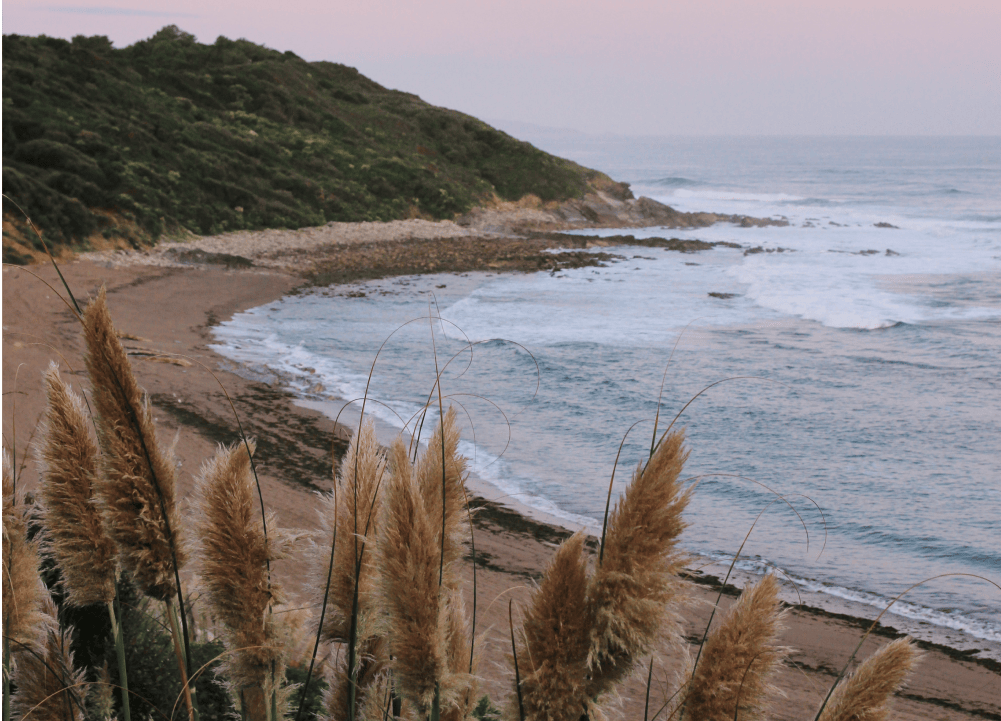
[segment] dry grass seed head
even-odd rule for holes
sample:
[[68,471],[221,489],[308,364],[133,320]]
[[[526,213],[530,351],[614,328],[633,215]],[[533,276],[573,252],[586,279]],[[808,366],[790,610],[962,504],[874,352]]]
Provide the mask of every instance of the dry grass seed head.
[[466,534],[466,509],[464,487],[468,460],[457,452],[460,435],[455,407],[448,407],[442,423],[437,424],[427,448],[417,464],[416,475],[427,513],[437,521],[441,534],[443,492],[442,451],[442,439],[444,435],[444,448],[445,470],[444,477],[445,529],[443,583],[453,589],[459,586],[458,566],[464,554]]
[[922,656],[908,636],[896,640],[884,646],[867,659],[849,676],[839,683],[818,721],[886,721],[890,716],[892,695],[902,686],[914,666]]
[[440,521],[428,513],[404,444],[398,439],[391,449],[391,476],[385,501],[382,528],[379,538],[379,596],[386,620],[386,634],[390,640],[393,672],[402,696],[412,702],[419,713],[425,715],[430,710],[436,687],[448,688],[448,672],[446,641],[447,608],[439,600],[439,545]]
[[223,662],[232,687],[236,689],[251,686],[271,689],[272,664],[282,665],[287,654],[285,640],[269,609],[281,602],[280,589],[269,579],[267,563],[285,557],[284,538],[269,515],[270,538],[266,538],[256,499],[254,482],[250,472],[250,458],[245,444],[239,443],[229,448],[221,447],[215,456],[204,465],[196,484],[194,505],[198,513],[196,529],[199,540],[199,561],[202,585],[212,612],[225,628],[226,644],[231,649],[243,649],[225,657]]
[[63,635],[57,633],[54,622],[47,625],[43,648],[37,652],[20,654],[17,666],[12,675],[12,680],[18,690],[12,697],[12,716],[20,719],[30,713],[31,721],[83,721],[83,690],[84,670],[75,670],[69,647],[70,630]]
[[45,531],[44,550],[53,557],[60,569],[67,604],[78,607],[109,602],[114,598],[117,572],[117,554],[114,542],[106,532],[96,498],[98,482],[98,449],[90,434],[83,400],[62,381],[57,365],[52,364],[45,374],[48,405],[37,455],[41,480],[42,515]]
[[363,639],[373,634],[374,606],[373,596],[376,582],[375,542],[380,522],[380,497],[386,494],[386,459],[378,444],[373,423],[367,422],[353,439],[338,469],[335,493],[321,495],[319,510],[322,542],[312,548],[310,568],[316,604],[321,603],[326,586],[334,528],[338,531],[327,609],[322,632],[323,641],[348,641],[356,580],[358,584],[360,620],[358,638]]
[[655,640],[665,633],[675,642],[681,638],[674,607],[681,584],[677,576],[686,556],[677,547],[679,537],[686,525],[681,516],[690,498],[691,490],[684,490],[678,480],[688,454],[683,447],[684,433],[680,429],[667,436],[647,463],[639,466],[630,484],[610,515],[602,562],[593,575],[588,592],[589,602],[594,619],[588,663],[593,673],[588,695],[594,698],[608,690],[631,671],[638,658],[647,654]]
[[769,697],[775,690],[769,681],[789,649],[777,645],[784,615],[778,596],[779,585],[773,576],[769,575],[753,586],[747,587],[713,631],[708,636],[693,677],[691,658],[684,673],[684,680],[689,685],[678,695],[687,717],[704,721],[730,721],[739,710],[739,719],[750,721],[764,718]]
[[593,617],[586,596],[588,579],[587,560],[583,552],[585,536],[580,530],[561,545],[547,568],[540,585],[533,594],[523,621],[525,652],[519,654],[520,673],[522,678],[522,692],[526,718],[532,721],[578,721],[586,704],[587,657],[590,648]]
[[152,598],[166,600],[176,593],[174,565],[182,566],[184,560],[178,515],[175,505],[175,464],[171,455],[158,444],[148,400],[139,387],[113,325],[103,287],[98,296],[83,312],[84,331],[87,348],[86,362],[92,385],[101,443],[104,452],[101,497],[107,529],[119,547],[122,565],[131,572],[141,590]]
[[3,636],[15,642],[11,649],[15,651],[24,645],[36,649],[40,648],[48,617],[44,612],[44,604],[48,596],[39,576],[39,560],[37,542],[28,540],[27,532],[26,505],[21,495],[15,496],[14,475],[9,457],[4,449],[2,455],[3,531],[2,558],[2,628]]

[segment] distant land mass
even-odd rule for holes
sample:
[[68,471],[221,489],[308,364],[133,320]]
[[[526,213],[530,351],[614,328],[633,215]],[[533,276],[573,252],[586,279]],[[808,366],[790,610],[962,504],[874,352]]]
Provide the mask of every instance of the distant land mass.
[[13,203],[24,210],[56,250],[148,245],[163,235],[214,234],[228,231],[317,226],[334,221],[453,218],[475,206],[536,196],[543,202],[571,200],[599,190],[622,199],[633,197],[627,187],[598,172],[546,153],[463,113],[429,105],[418,96],[382,87],[347,65],[309,61],[250,42],[219,37],[213,44],[202,44],[175,26],[167,26],[148,39],[117,50],[105,35],[72,39],[3,35],[3,193],[15,202],[4,201],[3,261],[27,263],[42,249]]

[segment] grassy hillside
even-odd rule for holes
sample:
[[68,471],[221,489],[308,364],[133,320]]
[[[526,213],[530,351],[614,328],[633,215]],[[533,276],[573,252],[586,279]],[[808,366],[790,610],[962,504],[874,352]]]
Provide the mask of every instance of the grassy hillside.
[[[244,40],[219,39],[211,45],[200,44],[191,36],[170,25],[149,39],[118,50],[103,36],[62,39],[5,35],[3,41],[3,192],[25,209],[52,244],[84,247],[101,244],[101,239],[124,238],[137,245],[185,229],[202,235],[230,230],[319,225],[329,221],[385,220],[415,216],[447,218],[495,195],[510,201],[531,193],[547,201],[581,196],[591,184],[612,185],[607,177],[534,148],[461,113],[432,106],[413,95],[385,89],[349,67],[329,62],[308,63],[290,52],[281,53]],[[30,237],[18,231],[19,213],[5,200],[4,260],[25,260],[15,240],[31,243]]]

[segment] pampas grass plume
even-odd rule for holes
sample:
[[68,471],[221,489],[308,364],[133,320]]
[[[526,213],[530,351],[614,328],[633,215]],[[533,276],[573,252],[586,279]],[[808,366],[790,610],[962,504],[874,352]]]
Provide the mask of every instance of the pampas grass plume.
[[87,306],[83,315],[85,340],[87,347],[86,362],[92,385],[102,449],[104,453],[102,495],[106,526],[119,547],[122,565],[129,570],[144,593],[158,600],[166,600],[176,593],[175,572],[183,565],[184,557],[180,541],[180,524],[175,505],[175,462],[157,441],[150,407],[134,376],[109,314],[103,287],[97,298]]
[[440,520],[428,513],[404,443],[398,439],[391,449],[392,472],[385,503],[383,530],[379,538],[379,594],[385,614],[393,659],[392,669],[402,695],[414,704],[419,714],[428,715],[437,687],[444,689],[447,685],[447,670],[444,605],[439,603],[439,546]]
[[264,527],[256,503],[248,449],[242,442],[228,448],[222,447],[203,467],[196,484],[194,505],[198,513],[196,529],[199,540],[199,562],[202,583],[211,611],[224,626],[227,648],[233,652],[224,658],[223,665],[234,694],[239,698],[243,689],[252,688],[270,695],[283,676],[287,647],[286,638],[268,610],[282,601],[280,590],[269,578],[267,563],[286,556],[285,539],[276,527],[272,516],[267,517],[270,537],[265,538]]
[[[465,534],[466,508],[463,490],[466,473],[466,459],[457,452],[460,435],[455,408],[449,407],[444,416],[443,422],[437,425],[426,450],[418,462],[416,472],[418,485],[422,494],[426,511],[438,523],[441,534],[443,498],[444,494],[444,554],[443,583],[453,589],[458,587],[457,566],[463,555]],[[442,444],[444,439],[445,470],[443,479],[442,463],[443,455]]]
[[40,647],[40,641],[49,617],[44,612],[44,603],[48,596],[39,576],[39,560],[37,542],[28,540],[24,499],[15,496],[13,471],[8,454],[2,450],[3,533],[2,556],[3,563],[2,606],[2,631],[4,638],[13,641],[12,652],[17,653],[26,646],[32,648]]
[[686,717],[697,721],[731,721],[739,711],[739,719],[750,721],[764,719],[769,695],[775,690],[769,681],[788,650],[777,645],[783,614],[778,596],[778,584],[773,575],[767,575],[753,586],[746,587],[738,600],[708,637],[693,676],[690,662],[685,674],[688,685],[681,693]]
[[648,653],[653,643],[669,628],[675,642],[680,636],[675,615],[672,610],[681,583],[677,576],[685,556],[677,547],[678,539],[686,525],[681,516],[690,498],[691,490],[683,490],[678,479],[688,453],[683,449],[684,431],[675,431],[665,438],[645,465],[641,464],[609,519],[602,561],[592,579],[588,593],[594,624],[591,634],[592,643],[588,661],[592,674],[588,695],[595,699],[627,675],[640,657]]
[[45,374],[48,407],[42,432],[43,443],[39,446],[37,454],[41,479],[42,517],[45,528],[45,549],[56,561],[61,571],[66,603],[78,607],[109,602],[114,598],[117,569],[117,556],[114,542],[106,533],[95,496],[98,479],[98,450],[89,432],[83,401],[62,380],[56,365],[52,364]]
[[904,637],[885,645],[862,663],[855,672],[838,684],[821,715],[819,721],[884,721],[890,717],[890,704],[892,695],[901,687],[921,655],[909,637]]
[[312,586],[317,604],[322,602],[329,566],[329,557],[335,527],[338,531],[326,618],[322,632],[322,641],[348,642],[355,587],[358,582],[360,622],[357,639],[362,640],[373,634],[375,577],[375,541],[380,525],[380,497],[387,493],[386,459],[378,444],[373,423],[367,422],[353,439],[340,465],[336,480],[336,492],[321,495],[319,511],[322,543],[314,546],[311,560]]
[[588,579],[586,558],[583,553],[585,536],[580,530],[561,545],[546,570],[540,585],[533,594],[523,622],[523,630],[526,652],[519,655],[523,702],[526,719],[530,721],[578,721],[587,703],[586,689],[587,659],[591,641],[590,636],[593,620],[586,597]]

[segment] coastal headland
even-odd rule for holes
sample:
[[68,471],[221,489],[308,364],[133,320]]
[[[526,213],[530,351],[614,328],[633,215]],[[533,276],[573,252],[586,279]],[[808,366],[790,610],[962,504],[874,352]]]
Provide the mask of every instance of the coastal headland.
[[[95,252],[64,260],[61,269],[81,304],[106,285],[109,305],[165,439],[175,438],[182,499],[190,495],[194,476],[218,443],[231,443],[239,437],[230,398],[248,434],[257,438],[264,501],[286,528],[315,528],[313,492],[331,488],[331,457],[342,452],[352,430],[295,404],[291,394],[279,386],[251,380],[210,348],[213,326],[240,311],[269,302],[309,285],[424,272],[533,271],[599,262],[630,237],[588,238],[561,233],[571,228],[652,225],[644,216],[627,217],[641,201],[617,201],[622,217],[599,219],[569,217],[569,208],[530,202],[477,210],[452,221],[409,220],[386,223],[338,223],[298,231],[270,230],[200,237],[143,250]],[[38,481],[29,451],[44,402],[40,373],[54,360],[73,386],[85,384],[82,343],[76,319],[57,295],[63,290],[52,266],[5,267],[3,272],[4,342],[4,432],[17,452],[26,488]],[[508,650],[506,600],[524,603],[565,531],[483,498],[477,498],[476,541],[479,631],[489,629],[484,641],[483,688],[498,705],[507,697],[512,682],[504,658]],[[797,606],[789,609],[783,642],[796,649],[777,682],[787,695],[776,703],[775,720],[809,718],[869,625],[864,620]],[[1001,719],[1000,668],[996,662],[924,643],[925,657],[894,706],[898,719]],[[692,567],[693,603],[684,609],[687,641],[696,644],[721,589],[723,607],[731,603],[736,592]],[[677,667],[678,656],[665,649],[655,668],[652,703],[660,703]],[[643,714],[643,680],[635,679],[622,690],[622,706],[626,719]],[[275,571],[294,597],[302,591],[303,566],[292,560],[276,563]],[[663,238],[652,241],[679,252],[711,251],[712,244]],[[863,644],[862,658],[898,634],[882,626]],[[679,214],[678,227],[694,227],[714,221],[756,222],[704,214],[699,218]]]

